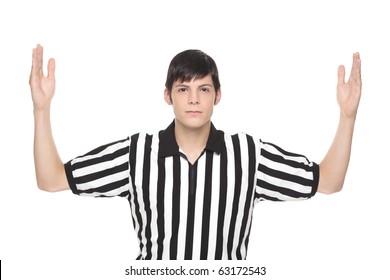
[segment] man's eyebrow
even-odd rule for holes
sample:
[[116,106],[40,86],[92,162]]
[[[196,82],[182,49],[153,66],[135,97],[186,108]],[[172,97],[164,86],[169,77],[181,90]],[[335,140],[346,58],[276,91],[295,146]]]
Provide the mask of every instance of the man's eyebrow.
[[[181,83],[179,83],[174,86],[175,88],[180,87],[187,87],[187,88],[191,86]],[[213,87],[213,85],[211,84],[205,83],[207,84],[202,84],[197,87]]]
[[180,83],[179,85],[179,83],[174,86],[176,87],[190,87],[188,85],[182,84]]

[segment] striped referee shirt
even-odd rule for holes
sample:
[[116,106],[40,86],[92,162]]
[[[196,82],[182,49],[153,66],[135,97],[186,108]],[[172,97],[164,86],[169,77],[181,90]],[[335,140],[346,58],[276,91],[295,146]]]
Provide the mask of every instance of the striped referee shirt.
[[66,173],[71,190],[77,195],[100,197],[111,197],[118,196],[126,198],[129,202],[134,227],[139,240],[139,254],[137,259],[246,259],[254,205],[261,200],[279,201],[308,199],[316,193],[319,179],[319,167],[304,156],[287,152],[270,143],[263,142],[243,133],[228,135],[212,126],[206,148],[194,164],[190,163],[175,141],[174,122],[168,128],[155,134],[137,133],[125,139],[102,146],[65,164]]

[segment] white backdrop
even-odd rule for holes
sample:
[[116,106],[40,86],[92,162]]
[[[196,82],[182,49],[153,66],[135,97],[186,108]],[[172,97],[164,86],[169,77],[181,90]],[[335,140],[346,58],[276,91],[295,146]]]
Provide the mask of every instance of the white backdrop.
[[[53,132],[62,160],[66,161],[101,145],[140,131],[153,132],[164,128],[174,119],[171,109],[162,99],[168,63],[176,53],[189,48],[201,49],[213,57],[219,67],[223,97],[214,114],[213,121],[217,128],[230,132],[244,131],[263,140],[273,142],[287,150],[307,155],[313,161],[320,162],[331,144],[338,120],[338,107],[335,95],[338,64],[344,64],[349,75],[353,52],[360,51],[362,61],[363,94],[355,131],[351,161],[343,192],[331,196],[317,195],[310,201],[282,203],[261,203],[256,206],[247,262],[216,262],[212,265],[215,270],[221,265],[267,266],[267,279],[389,279],[390,243],[389,239],[390,185],[388,178],[389,138],[388,128],[390,44],[388,39],[389,11],[385,1],[342,1],[324,2],[304,0],[248,1],[156,1],[79,1],[9,0],[0,2],[0,92],[1,96],[0,123],[1,174],[0,195],[0,256],[4,279],[129,279],[123,271],[131,265],[140,265],[134,260],[139,250],[126,200],[81,198],[67,192],[51,194],[40,191],[36,188],[33,159],[33,114],[28,82],[32,49],[38,42],[45,47],[45,64],[50,56],[56,59],[57,90],[52,105]],[[198,267],[209,266],[210,262],[190,262]],[[160,262],[146,262],[150,266],[161,266]],[[167,262],[171,267],[182,262]]]

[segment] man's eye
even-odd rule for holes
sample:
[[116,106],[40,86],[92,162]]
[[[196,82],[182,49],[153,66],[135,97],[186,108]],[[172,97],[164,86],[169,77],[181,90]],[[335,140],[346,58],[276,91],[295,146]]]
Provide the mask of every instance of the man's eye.
[[208,92],[211,90],[208,88],[201,88],[201,91],[204,92]]
[[179,88],[178,91],[181,92],[185,92],[188,90],[185,88]]

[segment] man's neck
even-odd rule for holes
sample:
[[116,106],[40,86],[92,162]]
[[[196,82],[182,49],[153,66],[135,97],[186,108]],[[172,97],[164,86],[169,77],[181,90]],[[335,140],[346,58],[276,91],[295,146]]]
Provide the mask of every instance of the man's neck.
[[210,133],[211,121],[201,127],[197,128],[191,128],[183,126],[180,122],[176,121],[175,124],[175,135],[177,143],[186,156],[189,162],[194,163],[198,159],[200,155],[203,151],[206,146]]

